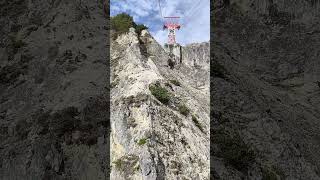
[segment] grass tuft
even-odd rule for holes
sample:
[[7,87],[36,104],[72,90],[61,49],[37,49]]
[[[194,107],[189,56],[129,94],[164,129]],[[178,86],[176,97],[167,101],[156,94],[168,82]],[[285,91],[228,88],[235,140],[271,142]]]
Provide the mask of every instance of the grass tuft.
[[147,140],[146,138],[143,138],[138,141],[138,145],[141,146],[145,144],[146,144]]
[[189,108],[185,105],[184,104],[180,104],[178,108],[179,108],[179,112],[183,115],[188,116],[190,112]]
[[159,85],[151,85],[149,88],[150,92],[151,90],[152,95],[156,97],[158,100],[164,104],[169,104],[169,103],[171,96],[170,92],[166,89],[162,87]]
[[174,79],[169,81],[176,86],[181,86],[181,83],[177,80]]
[[203,130],[202,126],[199,122],[195,115],[192,115],[192,120],[196,126],[200,129],[201,132],[203,132]]

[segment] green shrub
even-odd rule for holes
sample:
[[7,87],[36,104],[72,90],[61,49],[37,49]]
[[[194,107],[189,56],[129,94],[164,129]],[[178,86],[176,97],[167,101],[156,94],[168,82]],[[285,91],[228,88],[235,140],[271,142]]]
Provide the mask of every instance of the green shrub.
[[121,159],[118,159],[112,163],[116,164],[115,165],[116,169],[120,170],[123,169],[123,166],[125,162]]
[[135,155],[130,154],[128,155],[123,156],[112,163],[115,164],[116,171],[117,170],[121,172],[124,172],[129,175],[130,174],[134,174],[134,173],[137,169],[139,158],[139,157]]
[[186,105],[182,104],[180,105],[178,106],[180,107],[178,107],[181,114],[185,115],[186,117],[188,115],[190,111],[188,107]]
[[192,115],[192,120],[197,127],[199,128],[202,133],[203,131],[203,129],[201,125],[195,115]]
[[139,146],[146,144],[147,140],[146,138],[143,138],[139,140],[138,143]]
[[173,80],[175,79],[169,81],[171,82],[171,83],[177,86],[181,86],[181,83],[177,80]]
[[164,88],[159,85],[151,85],[149,88],[150,92],[151,90],[152,95],[156,97],[158,100],[164,104],[168,104],[170,100],[171,96],[171,95],[168,91],[168,90]]
[[120,34],[128,32],[130,27],[134,27],[134,25],[133,18],[129,15],[125,13],[121,13],[113,17],[111,17],[111,29],[115,30],[117,34]]
[[142,30],[148,29],[148,27],[142,24],[137,24],[139,25],[135,25],[135,30],[138,35],[140,35]]
[[142,24],[137,24],[133,21],[133,17],[125,13],[122,13],[120,14],[115,15],[117,16],[111,17],[111,29],[115,31],[116,32],[112,35],[114,40],[118,35],[125,33],[127,33],[131,27],[135,28],[136,33],[140,35],[141,31],[149,28]]

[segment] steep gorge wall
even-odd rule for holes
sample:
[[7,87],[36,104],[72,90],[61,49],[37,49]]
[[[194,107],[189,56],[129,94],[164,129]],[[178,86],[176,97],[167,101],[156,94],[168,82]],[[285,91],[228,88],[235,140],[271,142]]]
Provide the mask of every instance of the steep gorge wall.
[[[147,31],[142,31],[140,38],[133,31],[121,36],[111,43],[112,82],[113,86],[111,93],[112,102],[111,123],[112,130],[111,135],[111,146],[112,168],[111,179],[175,179],[179,178],[190,179],[209,179],[209,80],[206,85],[202,90],[188,81],[192,81],[195,74],[193,67],[182,65],[171,70],[167,65],[168,55],[164,50],[150,35]],[[169,101],[166,103],[159,101],[151,92],[149,87],[154,85],[159,86],[167,90],[170,95]],[[185,114],[178,106],[184,105],[188,108],[190,112]],[[210,73],[206,70],[201,70],[206,71],[207,81]],[[142,42],[147,52],[141,49]],[[189,76],[186,72],[193,75]]]
[[106,39],[108,35],[107,29],[108,23],[104,14],[102,1],[82,1],[74,0],[70,1],[58,0],[50,1],[30,0],[14,0],[0,2],[0,91],[0,179],[6,180],[17,179],[33,180],[52,179],[106,179],[108,175],[108,160],[109,156],[108,135],[108,105],[109,107],[107,88],[108,81],[107,62],[108,57]]
[[[211,73],[212,77],[211,94],[214,100],[211,104],[212,110],[212,159],[213,174],[216,178],[237,179],[245,178],[252,179],[270,178],[287,179],[319,179],[319,123],[319,87],[316,82],[320,79],[319,73],[320,69],[318,47],[320,42],[318,21],[319,13],[316,1],[279,1],[216,1],[211,12],[213,19],[212,29],[213,37],[211,48]],[[224,153],[223,149],[232,149]],[[245,152],[240,156],[236,154],[241,152]]]

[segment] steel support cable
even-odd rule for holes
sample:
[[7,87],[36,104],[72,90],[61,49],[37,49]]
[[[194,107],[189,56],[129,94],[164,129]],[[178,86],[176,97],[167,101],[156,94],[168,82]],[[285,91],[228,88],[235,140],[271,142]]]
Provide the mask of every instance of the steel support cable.
[[193,17],[194,14],[198,12],[199,9],[200,11],[201,7],[202,6],[199,6],[195,9],[194,10],[192,13],[192,15],[191,13],[188,17],[184,17],[182,22],[182,26],[186,26],[186,22],[187,23],[193,20],[195,17]]
[[201,6],[198,6],[196,10],[194,11],[193,12],[189,17],[188,22],[189,22],[195,18],[195,16],[193,16],[194,14],[198,12],[198,10],[201,10]]
[[194,12],[194,10],[201,2],[201,0],[200,0],[196,3],[195,4],[191,9],[190,7],[190,10],[186,12],[184,16],[187,17],[193,10]]
[[185,20],[187,19],[192,16],[189,15],[193,15],[196,10],[199,9],[200,6],[199,6],[201,2],[201,0],[199,0],[188,12],[184,15],[183,19],[183,23],[187,21]]
[[158,0],[159,10],[161,19],[162,18],[163,18],[162,10],[161,5],[161,4],[160,0]]
[[[201,8],[200,4],[201,5],[200,3],[196,6],[195,7],[192,12],[191,10],[188,15],[187,13],[187,16],[185,16],[185,19],[191,18],[196,12],[199,12],[197,11]],[[199,2],[201,2],[200,0]]]
[[[202,7],[200,6],[199,6],[201,2],[201,0],[199,0],[197,4],[193,7],[196,7],[192,10],[194,11],[189,11],[188,13],[189,15],[188,16],[189,20],[188,18],[189,21],[187,22],[189,22],[193,19],[192,16],[193,15],[197,12],[198,12],[198,10]],[[187,17],[186,19],[185,17],[187,16],[185,16],[183,22],[182,26],[183,25],[185,25],[184,22],[186,22]],[[183,38],[185,38],[185,35],[183,35]]]

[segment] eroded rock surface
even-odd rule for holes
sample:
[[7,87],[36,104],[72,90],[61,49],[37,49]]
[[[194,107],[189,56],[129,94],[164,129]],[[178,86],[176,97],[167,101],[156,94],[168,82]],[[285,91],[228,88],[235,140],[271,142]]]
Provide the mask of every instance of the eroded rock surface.
[[0,180],[7,180],[19,179],[28,180],[59,179],[106,179],[108,173],[107,164],[109,156],[108,135],[108,125],[107,121],[109,104],[106,86],[108,82],[107,61],[107,21],[103,9],[103,1],[53,0],[14,0],[0,2],[0,91]]
[[211,161],[212,172],[216,179],[309,179],[320,180],[319,138],[320,132],[320,89],[318,83],[320,78],[319,47],[320,43],[319,24],[319,1],[284,1],[280,0],[264,1],[253,1],[249,0],[239,1],[225,1],[216,1],[212,9],[213,22],[212,27],[213,37],[211,47],[211,79],[212,112]]
[[[111,145],[111,164],[112,168],[111,179],[148,179],[152,180],[159,179],[209,179],[209,70],[209,43],[193,45],[192,49],[184,46],[183,54],[189,53],[181,62],[172,69],[168,66],[167,61],[169,57],[162,47],[144,30],[139,37],[133,30],[111,42],[111,55],[112,73],[111,82],[112,86],[111,95],[111,126],[112,130],[110,139]],[[194,65],[191,57],[197,58],[198,65]],[[199,53],[199,55],[192,54]]]

